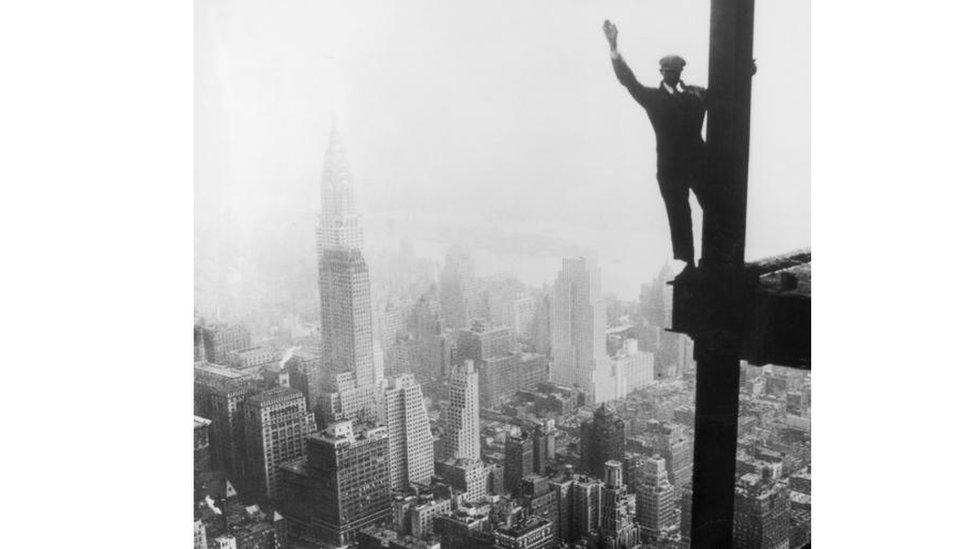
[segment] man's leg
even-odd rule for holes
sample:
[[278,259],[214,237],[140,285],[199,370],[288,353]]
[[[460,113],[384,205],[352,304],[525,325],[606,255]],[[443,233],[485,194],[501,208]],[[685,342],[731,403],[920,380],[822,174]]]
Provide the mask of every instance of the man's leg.
[[668,217],[674,258],[686,262],[690,267],[694,268],[694,246],[691,215],[689,203],[689,189],[686,182],[678,178],[666,178],[658,177],[659,185]]

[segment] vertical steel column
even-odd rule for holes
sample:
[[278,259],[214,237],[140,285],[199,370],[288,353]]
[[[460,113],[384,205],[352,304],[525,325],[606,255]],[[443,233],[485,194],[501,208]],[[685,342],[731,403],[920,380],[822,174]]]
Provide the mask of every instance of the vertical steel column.
[[691,547],[695,549],[733,548],[734,486],[738,412],[739,376],[744,300],[744,254],[748,168],[754,0],[711,0],[707,142],[709,154],[708,188],[705,198],[702,259],[699,291],[702,323],[695,330],[697,373]]

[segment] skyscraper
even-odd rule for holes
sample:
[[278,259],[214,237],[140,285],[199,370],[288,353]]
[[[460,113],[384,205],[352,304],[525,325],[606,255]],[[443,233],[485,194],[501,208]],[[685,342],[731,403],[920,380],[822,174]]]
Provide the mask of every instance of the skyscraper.
[[[363,243],[361,216],[356,207],[354,183],[335,128],[333,129],[325,160],[321,185],[321,213],[318,238],[319,284],[322,326],[321,335],[321,365],[310,377],[309,397],[322,422],[353,418],[372,418],[375,413],[376,379],[369,270],[361,250]],[[351,374],[351,378],[339,379],[342,374]]]
[[790,542],[790,499],[785,484],[756,473],[748,473],[739,479],[735,488],[734,549],[788,549]]
[[320,286],[322,309],[322,353],[325,372],[332,378],[339,373],[352,372],[356,374],[357,386],[373,384],[373,347],[369,276],[368,267],[360,249],[330,249],[323,250],[320,265],[321,269]]
[[433,439],[420,385],[416,383],[412,375],[406,374],[392,379],[392,384],[385,392],[384,420],[387,426],[389,450],[391,490],[406,490],[412,483],[421,484],[428,484],[434,471]]
[[477,461],[481,459],[480,436],[479,377],[472,360],[466,360],[463,364],[454,369],[450,381],[449,403],[446,412],[446,435],[448,456],[456,458]]
[[469,321],[475,295],[473,263],[469,253],[461,247],[453,246],[447,252],[445,259],[445,264],[440,277],[440,299],[446,323],[448,327],[457,329],[465,327]]
[[469,327],[459,331],[457,343],[458,349],[458,360],[473,360],[477,362],[499,357],[510,355],[516,346],[511,329],[505,326],[491,326],[486,322],[479,320],[474,320]]
[[604,403],[594,411],[593,417],[581,425],[580,447],[581,465],[587,473],[598,475],[602,474],[606,462],[612,460],[623,463],[625,456],[626,430],[624,421],[613,410]]
[[637,544],[639,536],[638,530],[628,511],[627,495],[627,488],[623,481],[623,469],[621,461],[609,460],[604,464],[604,483],[602,499],[602,521],[600,530],[601,546],[610,549],[616,549],[632,547]]
[[656,455],[642,462],[642,472],[641,479],[635,487],[637,495],[637,521],[642,527],[650,532],[652,536],[658,537],[662,530],[667,530],[677,526],[679,519],[675,491],[669,480],[665,460],[661,457]]
[[578,540],[598,531],[602,523],[602,509],[603,483],[595,478],[584,476],[577,476],[573,482],[571,488],[569,541],[573,542]]
[[389,517],[391,498],[387,433],[384,427],[353,426],[351,420],[331,424],[323,432],[315,433],[308,438],[307,457],[284,462],[281,467],[281,511],[289,523],[289,529],[299,537],[309,538],[339,547],[353,543],[356,531],[372,524],[380,523]]
[[420,374],[423,379],[434,379],[449,373],[450,346],[445,333],[445,328],[440,303],[433,291],[428,291],[420,297],[410,311],[406,323],[406,329],[413,337],[412,341],[414,346],[411,361],[416,373]]
[[333,124],[325,157],[320,190],[320,218],[318,240],[320,253],[326,249],[361,249],[363,245],[363,231],[360,213],[357,208],[355,185],[337,129]]
[[690,539],[691,532],[693,496],[692,486],[690,483],[681,488],[680,516],[680,531],[682,539]]
[[605,345],[606,317],[605,305],[600,296],[599,270],[589,268],[585,259],[581,257],[563,259],[562,268],[554,284],[552,294],[551,334],[553,363],[551,373],[553,382],[560,385],[575,386],[582,390],[591,402],[597,393],[595,385],[609,368]]
[[210,443],[212,449],[213,467],[224,471],[230,479],[239,482],[245,477],[245,455],[243,405],[248,397],[259,392],[261,388],[259,382],[242,373],[227,367],[201,363],[197,363],[194,368],[194,414],[212,420]]
[[521,488],[521,481],[523,477],[532,473],[534,466],[534,457],[533,440],[527,433],[517,432],[510,432],[505,440],[505,463],[504,467],[505,483],[505,490],[517,496]]
[[533,431],[533,471],[540,474],[545,474],[549,463],[555,459],[555,452],[556,448],[555,441],[556,432],[555,425],[555,421],[551,419],[547,419],[541,424],[536,426]]
[[279,494],[278,490],[279,466],[284,461],[303,456],[305,452],[305,440],[315,429],[314,415],[307,410],[304,396],[299,390],[283,387],[277,387],[247,398],[244,404],[244,427],[245,435],[247,488],[257,498],[276,498]]
[[692,442],[685,429],[682,425],[652,420],[648,424],[653,448],[666,460],[671,482],[677,489],[691,482],[692,476],[693,450]]
[[490,326],[486,321],[474,320],[469,328],[459,331],[457,339],[457,357],[458,361],[473,360],[479,375],[479,394],[481,405],[486,408],[496,408],[505,400],[512,397],[519,388],[520,357],[513,353],[515,342],[511,329],[506,326]]

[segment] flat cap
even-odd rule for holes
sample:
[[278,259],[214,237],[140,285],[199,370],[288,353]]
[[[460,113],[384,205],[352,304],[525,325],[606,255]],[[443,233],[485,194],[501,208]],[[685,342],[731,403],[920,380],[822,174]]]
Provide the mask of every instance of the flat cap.
[[682,70],[686,63],[684,59],[677,55],[668,55],[660,59],[660,67],[663,69],[671,69]]

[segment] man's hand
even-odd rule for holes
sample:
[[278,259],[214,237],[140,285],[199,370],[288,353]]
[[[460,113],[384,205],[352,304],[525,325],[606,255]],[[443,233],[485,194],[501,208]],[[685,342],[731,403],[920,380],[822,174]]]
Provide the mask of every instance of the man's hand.
[[618,31],[616,26],[608,20],[605,20],[603,26],[603,30],[608,41],[612,51],[617,51],[617,39]]

